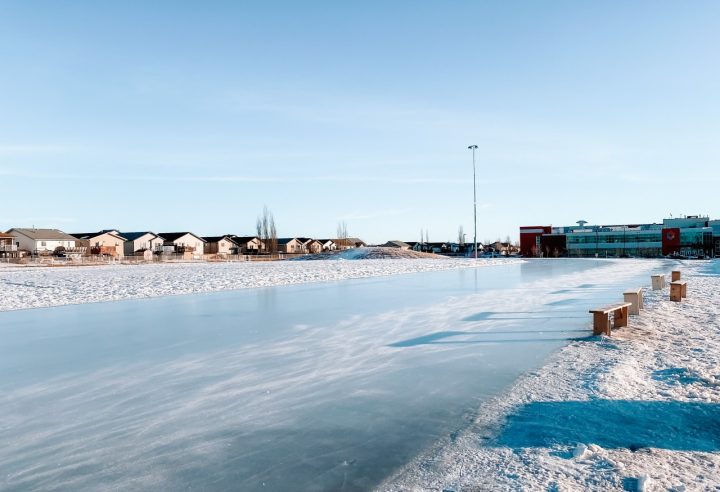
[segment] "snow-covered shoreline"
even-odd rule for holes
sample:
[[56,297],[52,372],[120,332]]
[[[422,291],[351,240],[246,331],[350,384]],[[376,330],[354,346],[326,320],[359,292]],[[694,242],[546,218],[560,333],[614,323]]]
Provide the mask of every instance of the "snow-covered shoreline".
[[383,259],[280,262],[188,263],[177,263],[99,266],[70,268],[0,267],[0,311],[4,311],[53,306],[177,295],[339,280],[500,265],[523,261],[515,259]]
[[613,336],[571,342],[540,369],[521,378],[510,391],[480,406],[475,424],[460,436],[437,444],[380,487],[384,491],[409,490],[438,491],[519,490],[704,490],[720,484],[720,323],[720,278],[717,263],[687,262],[679,267],[689,284],[688,298],[681,303],[669,302],[668,289],[645,292],[645,310],[630,319],[630,327],[613,331]]

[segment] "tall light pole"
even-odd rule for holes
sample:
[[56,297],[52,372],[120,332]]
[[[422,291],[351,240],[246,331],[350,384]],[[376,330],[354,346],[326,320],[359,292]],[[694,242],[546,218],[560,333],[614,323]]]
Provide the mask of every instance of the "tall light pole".
[[478,147],[477,145],[469,145],[468,149],[472,150],[473,166],[473,186],[474,208],[474,256],[476,260],[478,256],[477,249],[477,222],[476,199],[476,189],[475,152]]

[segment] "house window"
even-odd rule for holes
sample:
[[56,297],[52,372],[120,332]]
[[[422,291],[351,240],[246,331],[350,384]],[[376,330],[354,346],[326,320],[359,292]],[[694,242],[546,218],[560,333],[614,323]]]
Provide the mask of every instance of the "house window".
[[44,241],[42,241],[41,244],[41,246],[46,246],[46,242]]

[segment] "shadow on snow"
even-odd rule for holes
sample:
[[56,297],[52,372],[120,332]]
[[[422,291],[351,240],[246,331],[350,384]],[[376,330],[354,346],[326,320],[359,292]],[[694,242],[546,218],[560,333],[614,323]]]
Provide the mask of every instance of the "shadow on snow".
[[521,407],[507,418],[507,422],[497,440],[498,445],[516,448],[533,447],[549,447],[555,445],[574,445],[578,443],[592,443],[605,448],[628,448],[632,450],[648,447],[682,451],[714,452],[720,450],[720,404],[668,401],[600,400],[584,401],[535,402]]

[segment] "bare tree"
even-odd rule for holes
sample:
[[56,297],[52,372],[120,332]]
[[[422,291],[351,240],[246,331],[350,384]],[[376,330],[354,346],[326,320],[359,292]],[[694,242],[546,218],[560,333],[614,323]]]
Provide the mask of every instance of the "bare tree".
[[273,214],[265,204],[261,217],[259,215],[256,222],[256,231],[258,236],[264,245],[267,252],[273,254],[277,252],[277,233]]
[[338,223],[337,228],[337,239],[338,246],[341,246],[341,250],[350,246],[350,245],[348,240],[349,236],[347,224],[344,220]]

